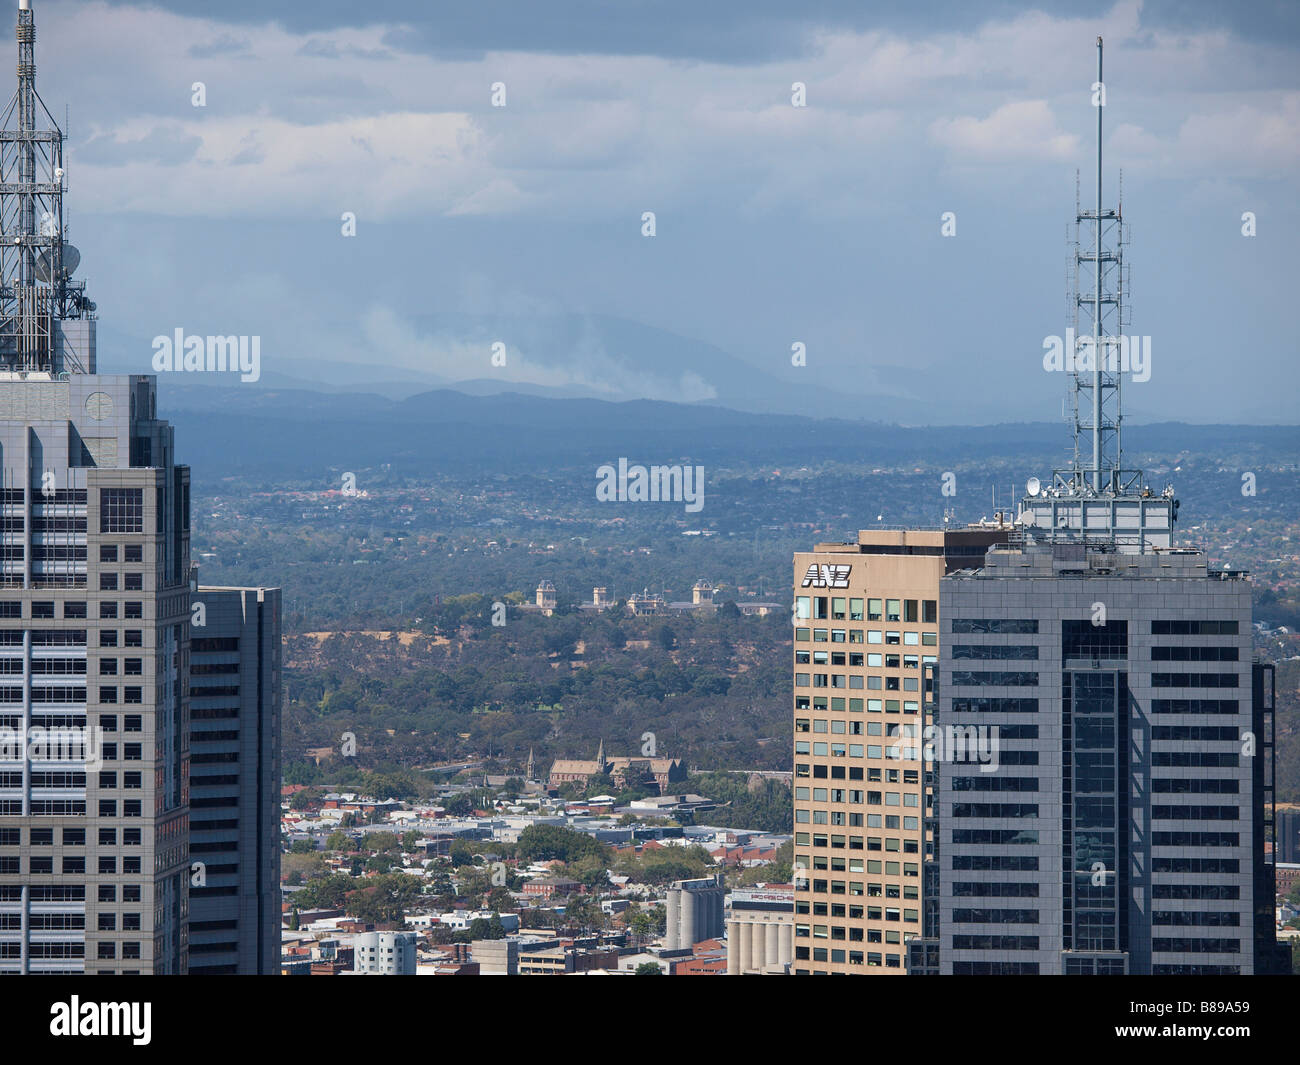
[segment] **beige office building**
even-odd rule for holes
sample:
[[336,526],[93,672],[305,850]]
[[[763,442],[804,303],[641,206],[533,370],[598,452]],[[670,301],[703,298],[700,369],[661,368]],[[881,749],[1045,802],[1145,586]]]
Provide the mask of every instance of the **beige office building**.
[[795,881],[793,974],[905,974],[905,942],[922,932],[922,863],[926,852],[923,830],[926,796],[921,765],[888,757],[890,746],[922,732],[923,666],[939,661],[939,578],[950,571],[981,563],[988,545],[1007,539],[1007,526],[992,525],[959,529],[863,530],[856,543],[818,544],[815,550],[794,555],[794,787]]

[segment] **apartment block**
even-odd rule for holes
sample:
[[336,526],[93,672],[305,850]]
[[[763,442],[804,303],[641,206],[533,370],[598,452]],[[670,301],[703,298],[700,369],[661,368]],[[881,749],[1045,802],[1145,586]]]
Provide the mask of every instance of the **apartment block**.
[[389,931],[378,931],[358,935],[354,941],[354,972],[360,974],[385,975],[415,975],[419,937],[415,932]]
[[939,580],[944,574],[982,559],[986,548],[1007,538],[1010,527],[1000,524],[959,529],[863,530],[855,543],[826,543],[794,557],[794,929],[792,974],[904,974],[906,941],[921,933],[922,883],[926,791],[921,767],[891,758],[889,748],[904,737],[920,735],[923,667],[938,663],[940,627]]

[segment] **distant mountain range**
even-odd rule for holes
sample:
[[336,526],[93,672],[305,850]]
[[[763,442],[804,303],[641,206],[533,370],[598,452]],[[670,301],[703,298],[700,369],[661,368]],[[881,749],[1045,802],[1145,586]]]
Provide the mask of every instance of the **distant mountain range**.
[[[1060,375],[1030,374],[1014,406],[1005,393],[989,387],[986,367],[973,360],[941,372],[910,365],[881,365],[878,360],[832,377],[814,348],[807,367],[792,366],[789,342],[745,360],[714,345],[621,318],[573,314],[501,316],[438,314],[414,317],[408,324],[371,315],[356,324],[355,349],[375,356],[354,361],[327,361],[283,354],[276,337],[262,337],[262,377],[255,387],[355,394],[358,390],[400,401],[433,389],[450,388],[469,395],[515,393],[548,398],[622,400],[647,399],[760,413],[782,413],[905,424],[992,424],[1027,409],[1048,417],[1059,409],[1064,386]],[[101,322],[99,346],[103,372],[150,373],[151,339],[123,334]],[[190,378],[197,386],[221,383],[215,375],[195,374]],[[493,345],[501,343],[506,365],[492,365]]]
[[[272,477],[319,476],[324,469],[374,468],[387,463],[409,474],[433,467],[467,473],[544,472],[560,466],[613,461],[620,457],[651,463],[759,464],[788,468],[819,462],[892,465],[901,462],[956,464],[980,459],[1020,461],[1027,472],[1046,473],[1066,459],[1067,429],[1058,422],[905,428],[887,424],[736,411],[722,407],[643,400],[615,402],[506,393],[482,396],[441,388],[397,400],[362,391],[329,392],[234,384],[221,387],[193,382],[204,375],[164,376],[160,380],[159,413],[177,425],[177,455],[209,479],[227,473],[251,473]],[[1293,426],[1198,426],[1164,423],[1126,428],[1126,451],[1133,462],[1151,454],[1172,462],[1182,453],[1225,455],[1253,453],[1276,460],[1300,457],[1300,430]]]

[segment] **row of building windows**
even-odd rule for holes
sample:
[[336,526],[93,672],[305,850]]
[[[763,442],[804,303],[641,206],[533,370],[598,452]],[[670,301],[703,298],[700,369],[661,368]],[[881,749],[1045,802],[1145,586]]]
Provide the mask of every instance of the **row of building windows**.
[[[887,792],[832,788],[830,789],[812,789],[814,796],[813,801],[820,802],[893,806],[916,807],[920,805],[919,792]],[[809,789],[799,789],[806,793]],[[805,794],[803,801],[808,801]],[[798,795],[795,800],[800,801]],[[802,810],[806,814],[810,811]]]
[[[127,629],[122,632],[122,647],[143,647],[143,631]],[[101,629],[99,645],[101,648],[118,647],[118,630],[112,629]]]
[[954,881],[952,885],[952,897],[979,897],[1034,898],[1039,897],[1039,884],[1033,883],[968,881]]
[[951,856],[950,868],[955,871],[1037,871],[1039,867],[1039,858],[1033,855],[1013,854],[983,855],[957,854]]
[[[143,544],[123,544],[121,548],[121,561],[128,564],[143,562]],[[99,553],[100,563],[117,563],[119,559],[119,544],[101,544]]]
[[[69,884],[56,884],[54,885],[32,885],[28,888],[30,901],[35,902],[84,902],[86,898],[85,885]],[[0,885],[0,902],[22,902],[22,885]]]
[[[795,744],[795,755],[810,755],[817,757],[882,759],[886,757],[885,748],[881,745],[813,742],[798,740]],[[196,690],[191,694],[204,694],[200,691]]]
[[[65,913],[45,914],[35,913],[28,916],[28,927],[31,932],[54,931],[68,931],[85,930],[85,915]],[[21,930],[23,915],[15,913],[0,914],[0,930],[9,931]]]
[[99,589],[103,591],[116,591],[120,588],[127,591],[143,589],[143,574],[139,572],[128,572],[121,574],[114,572],[100,572]]
[[[800,899],[795,901],[795,913],[802,915],[859,918],[863,917],[865,912],[864,907],[860,904],[830,903],[822,901]],[[893,883],[868,882],[866,896],[870,898],[881,897],[895,899],[919,900],[919,887],[915,885],[904,885]]]
[[795,763],[795,777],[801,779],[810,777],[814,779],[844,779],[855,780],[864,780],[865,771],[863,767],[854,766]]
[[952,920],[954,924],[1038,924],[1040,920],[1040,911],[1036,909],[1006,908],[955,908],[952,912]]
[[1214,953],[1237,954],[1243,950],[1243,944],[1240,939],[1218,938],[1169,938],[1157,937],[1152,939],[1152,952],[1157,953],[1176,953],[1180,954],[1197,953]]
[[1234,726],[1153,726],[1150,732],[1152,741],[1238,741],[1240,731]]
[[[121,773],[121,785],[122,789],[134,790],[143,788],[142,773],[138,771],[129,771]],[[98,787],[102,790],[110,790],[118,788],[118,772],[111,770],[99,771],[98,778]]]
[[1191,662],[1210,661],[1239,661],[1239,649],[1235,646],[1156,646],[1151,649],[1151,660],[1156,661],[1187,661]]
[[1167,911],[1155,910],[1152,914],[1152,924],[1167,926],[1201,926],[1238,927],[1240,923],[1240,915],[1235,912],[1213,911]]
[[143,658],[126,658],[119,661],[117,658],[99,658],[99,675],[118,675],[120,663],[122,675],[143,675]]
[[1240,679],[1238,673],[1152,673],[1150,683],[1153,688],[1169,687],[1187,688],[1191,687],[1204,688],[1238,688]]
[[[917,726],[894,723],[887,724],[881,721],[866,721],[819,718],[815,719],[799,718],[795,720],[795,733],[806,734],[865,735],[883,736],[914,735]],[[887,727],[889,732],[885,733]]]
[[[73,505],[85,506],[87,502],[87,489],[59,489],[47,490],[43,487],[32,489],[32,500],[35,505],[50,504]],[[0,491],[0,504],[11,506],[24,504],[28,496],[25,488],[7,488]]]
[[795,649],[795,665],[803,664],[841,666],[856,668],[920,669],[921,665],[937,663],[937,656],[931,656],[854,652],[823,651]]
[[860,713],[864,711],[871,713],[901,713],[913,714],[919,712],[919,700],[881,699],[866,699],[858,697],[841,697],[809,696],[797,695],[795,699],[795,709],[821,711],[844,712],[846,704],[849,713]]
[[1239,873],[1240,863],[1237,859],[1215,858],[1182,858],[1154,857],[1152,861],[1152,871],[1158,873]]
[[[869,935],[873,931],[878,938],[884,930],[875,930],[834,925],[796,923],[794,934],[796,938],[813,938],[842,940],[882,942],[881,938],[871,939]],[[881,907],[868,907],[866,920],[919,924],[919,915],[918,910]],[[890,939],[889,942],[902,942],[898,939]]]
[[[860,850],[864,849],[874,852],[884,851],[888,852],[919,853],[916,840],[874,837],[848,836],[848,846],[850,850]],[[848,866],[844,866],[845,858],[832,857],[829,868],[838,870],[846,869],[853,872],[864,872],[861,866],[862,858],[847,858]],[[814,855],[812,868],[828,868],[825,864],[827,858]],[[800,859],[808,857],[801,854]]]
[[1240,711],[1238,700],[1190,699],[1152,699],[1151,704],[1151,714],[1158,715],[1186,714],[1191,715],[1237,715]]
[[933,600],[807,596],[796,596],[796,617],[803,618],[862,621],[878,621],[931,624],[938,624],[938,602]]
[[998,935],[953,935],[952,940],[953,949],[958,950],[1015,951],[1035,951],[1039,949],[1039,936]]
[[[33,704],[48,704],[85,703],[87,688],[83,685],[34,685],[29,686],[30,700]],[[24,688],[19,686],[0,686],[0,704],[21,704],[24,700]]]
[[[116,818],[118,814],[118,800],[98,800],[98,816],[102,818]],[[142,804],[141,800],[125,800],[121,803],[122,817],[139,817],[143,816]]]
[[1235,847],[1240,845],[1240,834],[1232,832],[1179,832],[1161,831],[1150,834],[1153,847]]
[[[121,609],[121,616],[128,619],[143,618],[143,601],[102,601],[99,605],[99,618],[104,621],[119,618],[119,604]],[[42,645],[49,646],[86,646],[86,629],[74,630],[46,630],[47,633],[66,633],[72,635],[61,641],[50,640]],[[83,601],[63,601],[63,619],[87,619],[87,603]],[[32,619],[47,620],[55,618],[56,601],[33,601]],[[0,637],[0,646],[21,646],[23,642],[22,630],[6,630]],[[36,644],[36,635],[43,630],[33,630],[33,643]],[[125,590],[132,590],[129,584]],[[80,639],[74,637],[79,633]]]
[[1151,781],[1151,792],[1158,794],[1239,794],[1239,781],[1235,779],[1226,779],[1218,778],[1200,779],[1181,777],[1166,778],[1158,777]]
[[[122,760],[129,761],[138,761],[143,759],[143,745],[139,743],[126,743],[121,745],[122,755]],[[118,743],[104,743],[101,749],[101,757],[103,761],[118,761]]]
[[99,704],[116,704],[120,702],[126,704],[138,704],[143,702],[143,691],[141,686],[126,686],[120,689],[121,698],[119,701],[119,688],[110,686],[99,686]]
[[[800,873],[796,874],[794,887],[797,892],[809,891],[814,894],[861,896],[865,895],[865,886],[863,882],[809,878],[805,869]],[[919,863],[891,861],[868,860],[866,873],[887,876],[917,878],[921,875]]]
[[1012,660],[1016,659],[1037,660],[1039,656],[1037,645],[1030,644],[1020,645],[976,644],[954,644],[951,649],[951,658],[963,660]]
[[1039,686],[1039,673],[1029,671],[981,671],[953,670],[951,677],[952,686]]
[[[85,856],[62,855],[60,870],[61,875],[83,875],[87,872]],[[29,858],[29,874],[34,875],[51,875],[55,873],[54,860],[52,856],[33,856]],[[98,855],[97,860],[99,875],[114,875],[118,873],[118,855]],[[122,856],[120,873],[136,875],[142,873],[142,859],[137,856]],[[8,871],[18,873],[17,858],[10,859],[0,858],[0,863],[11,861],[15,867]]]
[[[795,952],[795,960],[811,960],[817,962],[829,962],[833,964],[846,964],[871,968],[878,967],[899,968],[903,965],[899,954],[883,954],[876,952],[845,951],[841,949],[811,948],[796,945]],[[808,970],[795,968],[795,975],[806,975]]]
[[952,818],[976,818],[983,819],[1006,818],[1037,818],[1039,814],[1038,804],[994,803],[952,803]]
[[931,632],[808,628],[796,627],[794,636],[795,642],[866,644],[876,645],[927,646],[937,646],[937,633]]
[[[950,631],[959,634],[1036,634],[1040,631],[1038,619],[978,618],[953,618],[950,622]],[[1238,635],[1238,622],[1234,620],[1152,620],[1150,628],[1151,635]]]
[[[86,812],[86,803],[84,799],[34,799],[30,800],[30,809],[26,812],[30,816],[84,816]],[[24,816],[23,804],[20,799],[0,799],[0,816]]]
[[[795,688],[823,688],[886,691],[920,692],[920,678],[906,678],[816,673],[815,674],[797,673],[795,679]],[[920,700],[912,700],[914,704]]]
[[[877,767],[873,767],[866,771],[865,778],[870,782],[879,782],[913,784],[919,783],[919,770],[882,769]],[[805,787],[796,788],[796,798],[808,799],[808,789]],[[855,769],[850,775],[853,780],[863,780],[863,774],[861,770]],[[813,795],[817,796],[822,789],[813,789]]]

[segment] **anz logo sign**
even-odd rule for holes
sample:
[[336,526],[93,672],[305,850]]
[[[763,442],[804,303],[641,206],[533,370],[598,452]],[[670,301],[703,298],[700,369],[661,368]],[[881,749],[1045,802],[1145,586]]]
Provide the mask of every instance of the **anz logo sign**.
[[811,587],[845,589],[849,588],[849,576],[852,566],[847,564],[833,565],[813,563],[809,565],[801,586],[805,588]]

